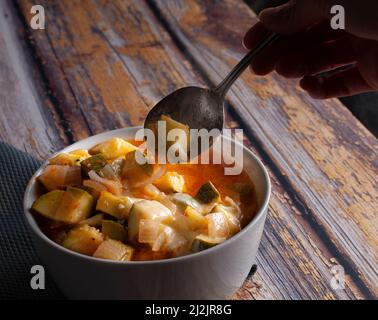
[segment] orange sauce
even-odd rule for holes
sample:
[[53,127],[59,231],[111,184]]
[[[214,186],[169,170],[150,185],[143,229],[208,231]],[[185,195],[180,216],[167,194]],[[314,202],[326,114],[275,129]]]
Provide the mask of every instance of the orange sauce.
[[[224,175],[224,165],[205,164],[167,164],[166,171],[172,171],[184,176],[185,180],[185,192],[193,196],[194,196],[202,185],[208,181],[211,181],[220,193],[223,201],[224,201],[225,197],[230,197],[239,204],[242,212],[242,217],[241,224],[243,228],[252,220],[256,213],[257,204],[253,184],[248,175],[245,171],[238,175]],[[141,261],[163,259],[168,259],[174,257],[164,252],[154,252],[149,249],[140,247],[135,250],[132,260]],[[239,192],[235,189],[235,184],[245,184],[251,187],[251,190],[241,197]],[[143,195],[138,193],[138,197]]]
[[[225,175],[225,166],[222,164],[166,164],[166,171],[176,172],[184,177],[185,181],[185,192],[194,197],[197,192],[204,183],[211,181],[220,193],[223,203],[226,197],[230,197],[240,206],[242,214],[241,226],[243,227],[251,221],[256,214],[257,204],[253,183],[246,172],[242,171],[239,175]],[[61,243],[62,238],[70,227],[61,223],[53,222],[36,214],[36,219],[42,228],[43,232],[49,237],[56,242]],[[151,260],[172,258],[172,255],[162,252],[154,252],[146,247],[141,246],[134,249],[136,249],[132,260]],[[135,197],[148,198],[142,191],[137,189],[132,192]],[[234,186],[239,185],[248,186],[247,191],[242,193]],[[137,146],[142,142],[133,141],[128,141]]]

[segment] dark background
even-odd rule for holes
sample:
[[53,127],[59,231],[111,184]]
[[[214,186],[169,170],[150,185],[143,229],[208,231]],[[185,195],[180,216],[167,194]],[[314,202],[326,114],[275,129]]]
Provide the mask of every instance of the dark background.
[[[340,98],[341,102],[368,128],[377,138],[378,136],[378,92],[369,93],[361,94],[350,97]],[[257,14],[262,10],[267,7],[277,6],[288,1],[286,0],[244,0]]]

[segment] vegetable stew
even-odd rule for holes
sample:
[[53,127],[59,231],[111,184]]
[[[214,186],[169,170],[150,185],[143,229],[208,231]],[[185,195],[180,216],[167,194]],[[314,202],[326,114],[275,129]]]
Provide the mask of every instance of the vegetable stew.
[[152,165],[148,163],[141,165],[136,161],[136,156],[139,151],[137,143],[119,138],[114,138],[97,145],[89,150],[76,150],[69,153],[63,153],[53,157],[38,179],[43,188],[43,192],[33,204],[32,211],[45,234],[60,245],[79,253],[100,258],[120,261],[165,259],[185,255],[207,249],[225,241],[241,230],[256,214],[256,199],[252,181],[245,172],[234,176],[224,175],[224,165],[182,164]]

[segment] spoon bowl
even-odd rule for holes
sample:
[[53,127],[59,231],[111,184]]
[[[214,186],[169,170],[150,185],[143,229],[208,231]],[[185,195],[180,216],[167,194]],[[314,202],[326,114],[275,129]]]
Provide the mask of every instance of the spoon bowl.
[[224,97],[234,82],[250,64],[260,51],[278,39],[280,35],[272,33],[265,38],[239,62],[216,88],[212,89],[206,89],[192,86],[179,89],[164,98],[154,106],[147,116],[144,125],[144,129],[156,129],[157,121],[164,115],[187,126],[191,129],[205,129],[209,132],[213,129],[218,129],[220,133],[224,124]]
[[223,105],[224,101],[223,97],[213,90],[191,86],[179,89],[164,98],[151,109],[145,120],[144,127],[152,129],[157,121],[160,120],[161,115],[166,115],[179,122],[187,125],[192,129],[200,129],[204,128],[210,130],[214,128],[221,130],[223,129],[224,119],[224,114]]

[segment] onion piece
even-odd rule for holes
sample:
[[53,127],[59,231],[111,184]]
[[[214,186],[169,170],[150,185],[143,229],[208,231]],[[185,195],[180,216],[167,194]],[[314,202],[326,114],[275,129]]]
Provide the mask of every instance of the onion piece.
[[156,200],[161,203],[165,206],[174,214],[176,213],[177,208],[176,204],[172,202],[168,196],[157,188],[156,186],[152,184],[147,184],[143,189],[144,193],[145,193],[153,199]]
[[118,178],[121,176],[122,170],[126,159],[120,158],[115,160],[111,163],[111,166]]
[[168,208],[173,214],[175,214],[177,210],[177,206],[165,195],[161,195],[160,198],[156,199],[158,201]]
[[156,239],[152,246],[152,251],[161,251],[170,252],[175,254],[179,254],[185,250],[188,244],[188,240],[173,228],[165,225],[163,230]]
[[226,215],[222,212],[217,212],[213,213],[207,214],[205,218],[208,220],[208,233],[209,237],[214,238],[228,238],[230,234],[230,231],[228,221]]
[[151,184],[162,176],[163,176],[166,171],[166,167],[161,165],[158,165],[158,168],[154,170],[153,174],[149,177],[146,179],[132,184],[132,187],[137,188],[143,187],[147,185]]
[[120,182],[118,181],[114,181],[103,178],[98,175],[95,171],[91,170],[88,174],[90,178],[91,179],[104,185],[108,190],[110,192],[116,195],[121,195],[122,193],[122,186]]
[[110,164],[107,164],[101,169],[100,174],[103,178],[115,181],[118,181],[119,179],[119,178],[116,173],[114,169]]
[[106,191],[107,189],[104,185],[96,181],[88,179],[89,180],[84,180],[83,183],[84,186],[94,189],[99,192]]
[[160,251],[166,239],[166,236],[164,232],[161,232],[157,238],[156,239],[152,246],[152,251],[157,252],[155,251]]
[[162,224],[157,221],[156,221],[149,219],[141,219],[139,223],[139,229],[138,242],[141,243],[147,243],[152,244],[155,242],[159,235],[161,228]]
[[226,216],[228,223],[230,235],[234,235],[235,234],[241,230],[240,222],[238,218],[234,215],[230,213],[226,212]]
[[186,247],[188,243],[188,240],[182,235],[174,229],[172,228],[173,227],[165,226],[164,231],[165,237],[165,241],[162,247],[162,249],[176,254],[180,254]]
[[227,196],[224,199],[225,204],[228,204],[234,210],[230,210],[233,212],[229,212],[233,214],[239,219],[241,218],[241,214],[242,214],[240,207],[233,199]]

